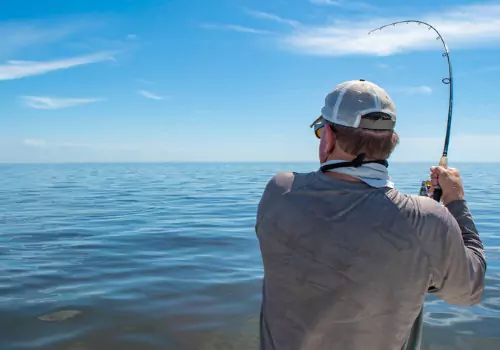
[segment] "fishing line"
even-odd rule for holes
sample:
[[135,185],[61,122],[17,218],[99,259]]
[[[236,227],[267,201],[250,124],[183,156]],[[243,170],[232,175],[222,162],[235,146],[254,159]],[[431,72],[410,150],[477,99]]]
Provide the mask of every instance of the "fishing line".
[[[403,24],[415,23],[426,26],[429,30],[433,30],[437,35],[436,40],[439,40],[443,43],[444,51],[441,55],[447,59],[448,67],[448,77],[442,79],[442,83],[449,85],[449,94],[448,113],[446,131],[444,142],[443,152],[439,162],[439,166],[448,167],[448,148],[450,140],[450,136],[453,107],[453,84],[452,67],[448,47],[443,38],[436,28],[425,22],[417,20],[404,20],[387,24],[372,30],[367,34],[369,35],[377,30],[380,31],[385,28],[392,26],[394,27],[399,24]],[[433,199],[439,202],[442,194],[442,190],[439,185],[434,186]]]

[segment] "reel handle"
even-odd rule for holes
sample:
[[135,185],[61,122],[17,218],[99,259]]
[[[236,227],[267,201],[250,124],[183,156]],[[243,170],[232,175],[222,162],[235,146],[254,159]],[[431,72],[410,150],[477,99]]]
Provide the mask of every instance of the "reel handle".
[[[433,194],[432,197],[435,201],[439,202],[441,199],[442,193],[443,193],[441,188],[438,182],[438,184],[434,186]],[[448,161],[447,156],[442,156],[439,162],[439,166],[446,168],[448,167]]]

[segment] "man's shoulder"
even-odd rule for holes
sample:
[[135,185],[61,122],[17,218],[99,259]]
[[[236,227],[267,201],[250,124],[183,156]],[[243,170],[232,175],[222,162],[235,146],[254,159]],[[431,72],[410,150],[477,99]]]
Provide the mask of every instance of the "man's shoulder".
[[313,181],[315,176],[313,172],[309,173],[301,173],[290,171],[283,171],[277,173],[268,181],[264,191],[259,202],[257,216],[257,226],[263,220],[265,216],[275,215],[274,209],[281,207],[286,200],[288,194],[300,188],[302,188]]
[[270,180],[268,185],[271,186],[276,189],[281,189],[283,193],[290,191],[293,187],[294,182],[297,174],[295,172],[287,171],[282,171],[284,172],[279,172],[272,176]]
[[407,219],[410,220],[415,227],[419,227],[426,230],[430,227],[435,227],[437,228],[449,225],[452,217],[447,208],[430,197],[421,196],[412,194],[403,194],[399,192],[393,200],[406,215]]
[[302,188],[308,184],[314,181],[314,172],[308,173],[301,173],[290,171],[283,171],[275,174],[268,182],[262,195],[261,202],[265,202],[279,200],[284,196],[297,189]]
[[427,217],[432,218],[436,220],[442,220],[444,215],[449,214],[447,208],[438,202],[433,199],[429,197],[416,195],[410,195],[410,196],[417,207],[421,215]]
[[429,197],[412,194],[408,194],[401,192],[397,189],[393,189],[393,190],[389,192],[389,197],[395,205],[396,205],[401,209],[405,209],[412,212],[416,211],[423,215],[432,214],[436,213],[437,210],[442,207],[438,202]]
[[284,194],[292,191],[309,183],[313,178],[316,172],[302,173],[290,171],[283,171],[275,174],[269,181],[265,190],[280,194]]

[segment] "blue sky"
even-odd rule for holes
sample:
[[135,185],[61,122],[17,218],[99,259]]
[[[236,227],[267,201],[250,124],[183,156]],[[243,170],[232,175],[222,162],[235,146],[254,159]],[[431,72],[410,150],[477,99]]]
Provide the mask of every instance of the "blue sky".
[[448,73],[442,47],[431,31],[414,24],[392,27],[367,36],[369,30],[395,20],[416,19],[428,21],[440,30],[450,49],[455,79],[454,119],[449,156],[451,161],[500,161],[500,153],[492,151],[500,145],[500,131],[498,83],[500,75],[500,2],[434,1],[388,1],[364,2],[341,0],[210,0],[127,0],[47,1],[19,0],[2,6],[0,17],[0,162],[179,161],[317,161],[317,142],[308,126],[319,113],[326,94],[337,84],[346,80],[363,78],[374,82],[386,89],[396,102],[398,113],[397,129],[402,141],[391,160],[436,162],[441,155],[448,101],[448,87],[440,82]]

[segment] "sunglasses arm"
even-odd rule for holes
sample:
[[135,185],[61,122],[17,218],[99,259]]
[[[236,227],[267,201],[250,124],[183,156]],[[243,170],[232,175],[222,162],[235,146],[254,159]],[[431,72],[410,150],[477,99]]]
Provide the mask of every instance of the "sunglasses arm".
[[314,121],[310,126],[311,128],[316,124],[322,120],[324,119],[322,118],[324,117],[320,116],[318,118],[314,120]]

